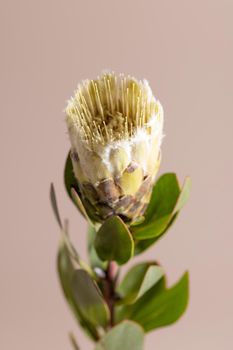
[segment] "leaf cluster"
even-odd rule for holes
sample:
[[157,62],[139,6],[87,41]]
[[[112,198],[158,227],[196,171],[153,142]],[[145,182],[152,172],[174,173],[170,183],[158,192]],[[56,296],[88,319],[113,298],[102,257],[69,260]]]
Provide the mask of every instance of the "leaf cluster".
[[[50,196],[53,209],[62,234],[57,263],[60,282],[67,301],[75,317],[81,326],[92,339],[97,342],[95,350],[116,350],[121,348],[127,350],[135,349],[139,350],[143,349],[143,340],[144,334],[158,328],[172,324],[179,319],[187,307],[189,291],[188,282],[188,273],[186,272],[175,285],[168,287],[166,281],[165,270],[155,261],[143,262],[133,266],[121,279],[117,273],[113,282],[114,294],[111,295],[114,308],[110,307],[109,296],[106,292],[107,268],[109,262],[115,261],[119,267],[129,261],[132,257],[141,253],[151,246],[167,232],[177,218],[181,210],[187,201],[190,193],[191,181],[188,176],[181,188],[175,173],[168,173],[161,176],[154,185],[150,202],[144,215],[136,223],[129,225],[118,216],[111,216],[101,224],[96,221],[95,211],[80,197],[79,186],[73,174],[71,162],[68,155],[65,170],[65,185],[69,196],[82,215],[87,219],[89,225],[88,232],[88,245],[89,265],[82,261],[70,240],[67,225],[62,223],[58,209],[53,184],[51,187]],[[75,348],[79,349],[72,335],[71,339]],[[114,321],[114,327],[110,327],[112,317]]]

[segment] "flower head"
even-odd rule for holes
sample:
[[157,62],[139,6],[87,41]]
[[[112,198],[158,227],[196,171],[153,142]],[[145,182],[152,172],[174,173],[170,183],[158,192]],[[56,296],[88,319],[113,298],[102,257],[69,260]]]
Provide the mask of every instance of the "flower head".
[[160,163],[160,150],[163,133],[163,110],[161,104],[154,97],[147,81],[139,81],[132,77],[121,75],[117,76],[113,73],[103,73],[97,80],[86,80],[81,83],[70,100],[66,109],[66,118],[71,144],[71,155],[74,173],[78,181],[81,195],[89,202],[101,222],[111,215],[119,215],[127,220],[132,221],[143,215],[150,198],[152,188]]

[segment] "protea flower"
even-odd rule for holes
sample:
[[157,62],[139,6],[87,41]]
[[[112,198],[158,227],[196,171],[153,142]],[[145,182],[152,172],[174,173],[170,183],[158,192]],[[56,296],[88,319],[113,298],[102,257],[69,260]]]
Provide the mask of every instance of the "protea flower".
[[132,222],[142,216],[150,199],[151,192],[160,163],[161,157],[160,147],[163,135],[163,109],[159,101],[155,99],[147,81],[139,81],[132,77],[121,75],[117,76],[113,73],[104,73],[95,80],[86,80],[81,83],[70,100],[66,109],[67,123],[71,144],[71,155],[74,173],[79,185],[81,197],[91,205],[100,223],[112,215],[119,215],[126,222]]

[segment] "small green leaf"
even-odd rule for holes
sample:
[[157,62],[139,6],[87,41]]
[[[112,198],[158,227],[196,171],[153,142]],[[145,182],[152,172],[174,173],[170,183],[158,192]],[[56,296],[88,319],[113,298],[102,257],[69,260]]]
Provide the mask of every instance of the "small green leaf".
[[177,202],[174,210],[173,213],[176,213],[180,211],[184,206],[187,202],[189,198],[191,189],[191,179],[190,177],[186,177],[182,188]]
[[62,225],[60,217],[58,208],[57,203],[56,197],[55,190],[53,183],[52,183],[50,187],[50,198],[53,211],[56,219],[60,228],[62,229]]
[[118,349],[125,350],[143,350],[143,342],[144,334],[142,329],[137,323],[130,321],[124,321],[111,329],[110,331],[103,336],[96,346],[95,350],[120,350]]
[[91,270],[79,257],[79,256],[76,250],[72,244],[69,237],[68,230],[68,222],[69,221],[65,220],[64,227],[62,225],[58,209],[56,198],[55,190],[53,184],[51,184],[50,195],[53,210],[58,223],[61,229],[62,236],[63,242],[66,246],[68,254],[72,257],[74,261],[75,261],[83,268],[90,272]]
[[101,260],[106,261],[116,261],[120,265],[125,263],[133,256],[134,250],[134,244],[132,236],[124,222],[117,216],[112,216],[105,221],[102,225],[97,233],[95,241],[95,248],[97,253]]
[[78,209],[81,215],[85,218],[86,218],[86,210],[85,210],[81,200],[78,193],[78,183],[74,175],[72,161],[70,156],[70,152],[69,152],[66,160],[64,174],[64,181],[67,193],[70,198],[74,204]]
[[178,197],[180,193],[180,189],[176,174],[174,173],[168,173],[161,176],[157,181],[153,189],[150,202],[146,211],[145,215],[145,220],[143,224],[148,222],[155,217],[160,218],[170,214],[173,210],[177,201]]
[[83,269],[87,271],[90,275],[93,275],[93,272],[89,265],[84,262],[80,257],[77,251],[71,241],[68,232],[68,223],[66,219],[64,226],[64,230],[61,231],[62,235],[63,242],[67,249],[70,259]]
[[61,245],[59,251],[57,260],[59,277],[60,277],[60,281],[63,288],[64,293],[69,302],[70,300],[70,295],[71,287],[70,289],[72,275],[74,271],[74,268],[71,259],[70,259],[68,250],[64,242],[61,242]]
[[139,299],[133,304],[116,305],[115,310],[115,322],[119,323],[120,322],[127,319],[132,319],[132,313],[133,315],[135,309],[137,308],[144,307],[144,303],[148,300],[154,299],[158,297],[159,295],[165,291],[166,285],[166,280],[164,275],[155,285],[151,288]]
[[163,269],[155,263],[140,263],[135,266],[131,268],[124,278],[120,284],[117,291],[123,298],[120,303],[132,303],[141,297],[151,288],[163,277],[164,273]]
[[92,224],[91,220],[89,218],[85,208],[81,200],[81,199],[76,191],[74,187],[72,187],[71,190],[71,196],[74,202],[77,206],[79,209],[79,210],[82,214],[87,220],[91,224]]
[[64,179],[65,185],[67,192],[67,193],[71,199],[73,201],[71,193],[71,188],[75,188],[77,191],[78,185],[78,184],[73,172],[73,168],[71,159],[70,155],[70,151],[67,156],[66,163],[65,162]]
[[77,320],[83,328],[92,339],[97,340],[99,336],[97,331],[95,328],[82,314],[72,294],[71,283],[73,274],[75,270],[69,254],[69,252],[64,242],[62,241],[60,246],[58,255],[57,260],[57,267],[61,285],[65,296],[69,305]]
[[140,254],[146,250],[150,247],[161,238],[163,237],[163,236],[172,225],[175,221],[178,215],[178,213],[176,213],[172,218],[168,225],[165,229],[158,237],[142,240],[140,240],[136,241],[135,246],[135,255],[136,255]]
[[153,221],[152,221],[146,225],[142,228],[137,230],[134,234],[135,239],[141,240],[153,238],[160,236],[164,231],[168,225],[171,219],[171,215],[166,215],[166,216],[159,218],[158,218]]
[[86,271],[79,269],[74,272],[72,279],[72,292],[75,300],[82,314],[92,323],[97,326],[106,327],[109,317],[109,310],[98,287]]
[[87,218],[87,214],[82,202],[79,196],[78,191],[78,183],[74,175],[72,161],[70,156],[70,152],[69,151],[66,161],[64,173],[64,179],[66,190],[68,194],[72,201],[78,209],[81,214],[84,218]]
[[186,309],[188,302],[189,289],[188,286],[188,273],[186,272],[178,282],[172,288],[166,289],[158,295],[154,296],[146,294],[136,303],[131,311],[130,319],[131,319],[139,323],[144,329],[147,332],[160,327],[166,326],[175,322],[180,318]]
[[71,157],[70,158],[70,153],[69,151],[66,161],[64,173],[64,179],[66,190],[68,194],[72,201],[79,211],[83,217],[87,219],[88,216],[88,220],[90,223],[99,221],[98,217],[95,214],[95,209],[93,206],[87,199],[83,198],[81,200],[78,181],[76,179],[74,175]]
[[180,190],[176,175],[172,173],[168,173],[161,176],[156,183],[153,189],[151,199],[145,214],[145,219],[143,223],[139,225],[132,229],[133,235],[137,240],[146,239],[157,237],[164,232],[170,221],[172,212],[176,204],[180,194]]
[[67,228],[61,231],[62,237],[63,242],[66,247],[68,253],[71,260],[75,262],[76,264],[80,265],[80,257],[78,253],[72,243],[69,236]]
[[97,267],[103,269],[101,270],[105,270],[107,267],[107,263],[102,261],[98,256],[96,252],[96,250],[94,244],[96,236],[97,233],[95,228],[91,225],[88,225],[88,254],[91,267],[94,269]]
[[142,224],[132,228],[133,235],[136,240],[154,239],[164,234],[174,221],[174,217],[178,214],[187,201],[189,196],[191,183],[191,179],[187,177],[181,190],[180,189],[177,179],[175,174],[169,173],[161,176],[155,185],[153,190],[151,199],[147,210],[145,214],[145,219]]

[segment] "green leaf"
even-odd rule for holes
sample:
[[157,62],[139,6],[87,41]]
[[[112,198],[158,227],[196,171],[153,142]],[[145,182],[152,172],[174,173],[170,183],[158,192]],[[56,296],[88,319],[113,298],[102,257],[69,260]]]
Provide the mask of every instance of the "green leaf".
[[175,206],[179,196],[180,190],[176,175],[172,173],[168,173],[161,176],[156,183],[153,189],[149,205],[144,216],[145,216],[144,222],[132,229],[134,237],[139,240],[144,239],[153,238],[159,236],[165,229],[169,223],[171,218],[171,214]]
[[151,199],[147,210],[145,214],[145,220],[142,224],[132,228],[133,235],[136,240],[143,240],[147,239],[156,238],[165,233],[167,229],[171,226],[170,223],[174,221],[174,218],[182,208],[187,201],[189,196],[190,190],[191,182],[190,178],[186,178],[183,187],[181,191],[175,174],[169,173],[161,176],[155,185],[153,190]]
[[145,215],[145,219],[144,223],[149,221],[155,217],[160,218],[165,216],[171,213],[176,203],[180,193],[180,189],[176,174],[174,173],[168,173],[161,176],[156,183],[153,189],[150,202],[147,208]]
[[182,315],[186,309],[188,302],[189,291],[188,284],[188,273],[186,272],[178,282],[172,287],[163,291],[154,297],[150,294],[146,294],[140,299],[138,301],[131,310],[130,320],[131,319],[139,323],[144,329],[147,332],[157,328],[169,325],[177,321]]
[[165,229],[158,237],[142,240],[140,240],[136,241],[135,246],[135,255],[141,254],[143,252],[153,245],[156,242],[163,237],[164,233],[165,234],[175,221],[177,217],[178,213],[176,213],[172,218],[168,225]]
[[64,229],[61,231],[62,235],[63,242],[65,245],[67,249],[70,259],[83,269],[87,271],[90,275],[94,275],[93,271],[92,270],[89,266],[89,265],[84,262],[80,257],[77,251],[71,241],[68,232],[68,222],[69,221],[65,220]]
[[64,179],[66,190],[68,194],[72,201],[79,211],[82,216],[87,219],[88,217],[88,221],[92,224],[99,221],[99,219],[97,215],[95,215],[95,209],[93,206],[87,199],[83,198],[81,200],[81,195],[79,189],[79,185],[77,180],[74,175],[71,157],[70,158],[70,153],[69,151],[66,161],[64,173]]
[[67,251],[67,254],[69,254],[69,258],[77,264],[80,265],[80,257],[78,253],[72,243],[69,236],[67,229],[66,230],[62,230],[62,237],[63,243],[66,247]]
[[71,195],[74,202],[79,209],[79,210],[84,217],[85,217],[87,221],[89,221],[90,224],[92,224],[91,220],[90,220],[85,208],[81,200],[81,199],[75,189],[75,188],[72,187],[71,190]]
[[71,297],[70,298],[71,287],[70,289],[71,284],[71,280],[74,269],[71,259],[70,259],[68,250],[63,241],[61,244],[59,251],[57,260],[58,270],[59,275],[61,284],[63,288],[64,293],[68,301],[70,301]]
[[68,194],[72,201],[73,199],[71,193],[71,188],[75,188],[77,191],[78,187],[78,184],[76,179],[74,175],[72,163],[70,155],[70,150],[69,153],[68,153],[65,165],[64,176],[64,180],[66,189]]
[[62,229],[62,225],[60,217],[58,208],[57,203],[56,197],[55,190],[53,183],[52,183],[50,187],[50,198],[53,211],[58,224],[61,229]]
[[87,218],[87,214],[82,202],[79,196],[78,191],[78,183],[74,175],[71,157],[70,156],[70,152],[69,152],[66,160],[64,174],[64,179],[66,190],[70,198],[75,205],[78,209],[81,214],[84,218]]
[[96,236],[97,233],[95,228],[91,225],[88,225],[88,255],[91,267],[94,269],[97,267],[103,269],[101,270],[105,270],[107,267],[107,263],[102,261],[98,256],[96,252],[96,250],[94,244]]
[[164,273],[163,269],[155,263],[140,263],[135,266],[131,268],[122,281],[119,286],[117,290],[123,299],[122,298],[121,303],[132,303],[141,297],[151,288],[163,277]]
[[74,272],[72,279],[72,292],[75,300],[82,314],[94,325],[99,326],[105,327],[109,319],[109,310],[97,285],[94,281],[85,270],[79,269]]
[[95,248],[97,253],[101,260],[106,261],[116,261],[120,265],[125,263],[133,256],[134,250],[134,244],[132,236],[124,222],[117,216],[112,216],[105,221],[100,228],[97,233],[95,241]]
[[83,316],[73,296],[71,287],[71,283],[73,275],[75,269],[70,257],[69,252],[64,242],[62,240],[59,250],[57,260],[57,265],[60,282],[63,290],[64,296],[65,296],[70,307],[75,317],[80,324],[85,330],[90,337],[95,340],[99,339],[98,333],[94,326]]
[[159,218],[149,223],[142,228],[137,230],[133,235],[134,235],[135,239],[140,240],[148,239],[157,237],[161,235],[164,231],[168,225],[171,219],[171,215],[166,215],[166,216]]
[[120,350],[118,349],[127,350],[143,350],[143,342],[144,334],[142,329],[137,323],[130,321],[124,321],[111,329],[107,334],[103,336],[96,346],[95,350]]
[[186,177],[182,188],[177,202],[174,211],[173,209],[173,213],[176,213],[180,211],[184,206],[187,202],[189,198],[191,190],[191,179],[190,177]]
[[191,187],[191,181],[190,177],[186,177],[184,184],[181,191],[177,202],[171,219],[166,227],[162,233],[158,236],[152,238],[141,240],[136,241],[135,248],[135,255],[140,254],[151,246],[159,239],[164,235],[173,224],[178,216],[179,212],[183,207],[186,203],[189,198]]
[[124,320],[133,318],[130,316],[133,314],[136,307],[144,307],[143,303],[147,301],[145,300],[150,300],[155,298],[160,294],[164,292],[166,285],[166,280],[164,275],[151,289],[150,289],[139,299],[133,304],[117,305],[116,304],[115,311],[115,322],[118,323]]

